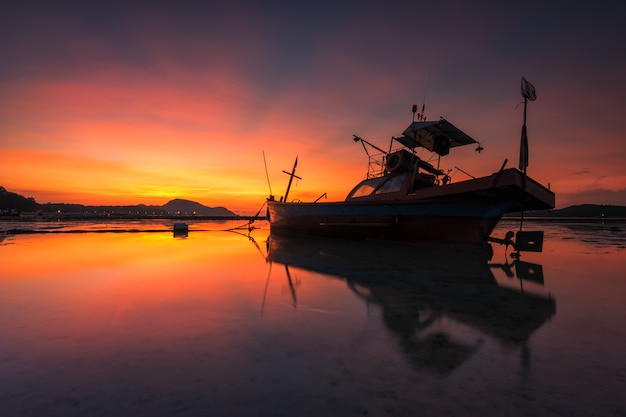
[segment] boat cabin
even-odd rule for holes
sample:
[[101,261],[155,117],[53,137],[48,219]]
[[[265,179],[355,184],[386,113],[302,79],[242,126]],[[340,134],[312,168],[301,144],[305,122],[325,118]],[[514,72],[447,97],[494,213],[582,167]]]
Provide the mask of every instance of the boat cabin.
[[[451,178],[442,171],[416,155],[415,148],[420,147],[436,154],[440,157],[447,155],[452,147],[462,146],[479,143],[444,119],[438,121],[421,122],[413,122],[403,133],[401,137],[392,137],[390,149],[395,141],[403,145],[401,149],[390,152],[383,152],[383,162],[374,164],[383,168],[372,176],[368,170],[368,177],[351,190],[345,201],[357,200],[362,201],[392,199],[405,197],[422,188],[447,185]],[[365,144],[372,146],[369,142],[355,136],[355,140],[360,140]],[[380,151],[380,148],[373,147]]]
[[373,200],[386,199],[403,196],[413,193],[417,189],[436,186],[442,183],[447,183],[448,177],[441,171],[437,169],[427,162],[422,160],[417,156],[405,150],[400,150],[389,154],[385,156],[384,172],[381,176],[365,179],[350,191],[345,201],[358,199],[361,200]]

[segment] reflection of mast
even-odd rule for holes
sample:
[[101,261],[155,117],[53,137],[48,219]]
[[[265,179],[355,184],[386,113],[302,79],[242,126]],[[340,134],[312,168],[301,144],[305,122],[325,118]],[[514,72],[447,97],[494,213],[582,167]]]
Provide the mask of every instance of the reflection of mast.
[[285,269],[289,285],[290,291],[292,296],[293,304],[294,308],[297,307],[297,300],[296,293],[288,266],[289,265],[285,265]]
[[272,263],[270,260],[269,264],[270,264],[267,277],[261,306],[261,315],[263,314],[264,308],[268,290],[271,273],[272,267]]
[[[285,265],[285,269],[290,291],[292,298],[292,304],[295,309],[297,306],[297,296],[295,288],[288,265]],[[261,314],[263,314],[264,309],[268,291],[270,278],[272,269],[272,263],[273,262],[269,261],[270,265],[267,277],[263,295],[261,306]]]
[[[272,269],[273,261],[270,255],[271,238],[266,241],[267,249],[267,253],[266,262],[269,262],[269,268],[262,299],[261,306],[261,315],[263,314],[267,296]],[[290,272],[288,264],[284,263],[285,270],[290,292],[292,300],[292,304],[295,309],[297,306],[297,300],[296,285],[298,284],[297,279],[295,285]]]

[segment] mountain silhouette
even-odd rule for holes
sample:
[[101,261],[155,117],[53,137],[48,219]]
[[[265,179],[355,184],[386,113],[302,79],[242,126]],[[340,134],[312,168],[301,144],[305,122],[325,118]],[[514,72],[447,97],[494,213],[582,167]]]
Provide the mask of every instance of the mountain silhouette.
[[11,192],[7,191],[4,187],[0,186],[0,209],[4,214],[5,210],[7,213],[12,210],[17,211],[34,211],[39,208],[39,204],[32,197],[28,198],[18,194]]
[[212,216],[236,216],[236,214],[224,207],[208,207],[193,201],[182,199],[174,199],[161,206],[161,208],[171,214],[191,215]]
[[237,214],[224,207],[208,207],[193,201],[182,199],[174,199],[161,206],[140,204],[120,206],[102,205],[95,206],[78,204],[58,203],[51,203],[39,204],[31,197],[26,197],[10,192],[0,185],[0,215],[18,215],[22,212],[61,213],[75,216],[96,215],[108,215],[112,214],[121,215],[175,215],[190,216],[239,217]]

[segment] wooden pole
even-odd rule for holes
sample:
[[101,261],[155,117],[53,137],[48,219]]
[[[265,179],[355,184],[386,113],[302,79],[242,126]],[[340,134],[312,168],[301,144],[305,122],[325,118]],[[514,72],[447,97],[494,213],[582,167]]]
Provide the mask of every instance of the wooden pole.
[[295,173],[298,161],[298,157],[296,157],[294,165],[291,173],[287,172],[283,170],[283,172],[289,175],[290,177],[286,191],[284,199],[285,202],[287,202],[288,195],[291,187],[293,178],[301,179],[301,178],[295,175]]

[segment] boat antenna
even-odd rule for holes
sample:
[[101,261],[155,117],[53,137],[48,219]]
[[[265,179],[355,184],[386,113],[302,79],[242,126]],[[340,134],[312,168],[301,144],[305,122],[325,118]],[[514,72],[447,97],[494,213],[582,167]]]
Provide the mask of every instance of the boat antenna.
[[273,194],[269,177],[266,161],[266,159],[264,151],[263,152],[262,150],[265,169],[266,176],[270,192],[270,199],[273,199]]
[[[422,104],[421,113],[417,113],[418,122],[419,121],[424,121],[426,120],[425,113],[425,103],[427,90],[430,82],[430,72],[429,75],[427,83],[424,92],[423,100]],[[413,105],[413,112],[414,120],[412,121],[415,121],[415,113],[417,109],[417,105]]]

